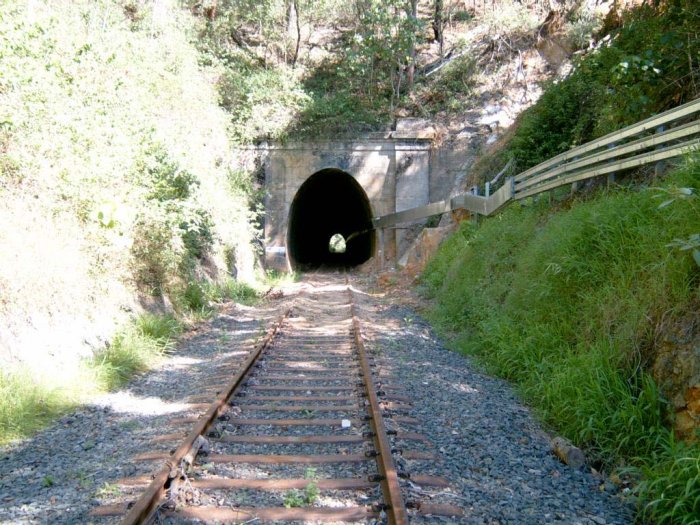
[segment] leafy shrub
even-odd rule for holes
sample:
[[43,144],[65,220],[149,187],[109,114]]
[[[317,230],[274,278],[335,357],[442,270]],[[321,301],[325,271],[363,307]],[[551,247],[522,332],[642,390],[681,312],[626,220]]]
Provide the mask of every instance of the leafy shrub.
[[214,224],[209,213],[205,209],[197,208],[190,210],[184,208],[180,210],[180,222],[179,224],[180,234],[186,253],[190,258],[199,259],[203,258],[208,252],[214,244]]
[[152,295],[159,295],[164,293],[169,287],[178,271],[178,267],[181,257],[181,249],[174,244],[173,237],[173,226],[166,215],[160,212],[160,207],[150,207],[144,209],[134,225],[133,232],[133,243],[131,249],[133,273],[137,286]]
[[353,93],[345,91],[327,92],[316,86],[313,99],[300,114],[298,122],[294,126],[293,131],[300,136],[321,136],[327,133],[346,133],[354,131],[365,131],[373,129],[382,122],[386,114],[386,108],[382,108],[382,101],[372,106],[372,101],[357,96]]
[[204,286],[198,282],[194,281],[190,281],[182,289],[178,295],[178,302],[180,306],[189,311],[198,312],[207,308],[209,304]]
[[219,80],[219,91],[222,106],[230,112],[233,118],[232,130],[238,142],[247,143],[262,139],[283,139],[292,124],[295,113],[302,110],[309,103],[309,97],[304,91],[295,71],[283,67],[273,68],[263,68],[242,60],[238,59],[233,66],[229,65]]
[[182,169],[177,162],[172,159],[163,145],[155,144],[147,149],[143,156],[139,161],[136,168],[138,178],[149,190],[147,198],[159,201],[185,200],[191,197],[199,182],[192,174]]
[[195,192],[200,183],[196,177],[181,168],[178,162],[172,159],[162,145],[148,147],[136,166],[135,177],[147,190],[147,203],[141,211],[135,224],[132,251],[136,281],[141,288],[156,294],[167,292],[178,281],[189,281],[198,262],[208,254],[215,243],[215,225],[210,212],[196,203]]
[[700,41],[694,36],[700,28],[700,4],[682,1],[657,8],[645,5],[633,9],[626,14],[622,26],[607,44],[576,62],[574,71],[566,78],[549,86],[535,105],[523,114],[519,121],[519,126],[506,149],[506,156],[517,160],[519,169],[526,169],[574,146],[591,140],[681,103],[695,98],[700,92]]
[[524,170],[587,140],[592,136],[597,120],[597,106],[603,86],[596,80],[594,71],[598,70],[597,63],[591,72],[591,62],[584,63],[566,80],[548,85],[537,103],[521,116],[516,132],[507,146],[507,156],[517,159],[518,168]]
[[565,27],[568,38],[575,49],[584,49],[588,47],[594,35],[601,29],[602,21],[592,8],[585,7],[575,12],[572,17],[567,23]]

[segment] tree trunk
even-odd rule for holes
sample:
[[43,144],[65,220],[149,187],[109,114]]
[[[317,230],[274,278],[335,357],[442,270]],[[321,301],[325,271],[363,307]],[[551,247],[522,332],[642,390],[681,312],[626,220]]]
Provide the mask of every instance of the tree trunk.
[[433,27],[435,39],[439,44],[439,50],[441,59],[444,58],[444,28],[443,5],[443,0],[435,0],[434,5],[434,14]]
[[[415,77],[416,50],[415,45],[415,35],[412,35],[411,43],[409,49],[409,63],[407,69],[407,90],[409,91],[413,88]],[[410,0],[410,7],[409,16],[414,22],[417,18],[417,6],[418,0]]]
[[301,34],[300,18],[299,11],[298,0],[289,0],[287,12],[287,33],[289,37],[294,43],[294,51],[291,62],[292,67],[295,67],[298,58],[300,46]]
[[208,7],[205,8],[205,10],[206,16],[209,22],[213,22],[217,16],[218,0],[213,0]]

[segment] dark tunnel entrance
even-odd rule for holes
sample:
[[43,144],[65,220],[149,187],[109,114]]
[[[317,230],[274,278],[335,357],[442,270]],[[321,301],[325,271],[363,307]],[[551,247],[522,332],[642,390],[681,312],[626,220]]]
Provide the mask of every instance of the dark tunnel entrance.
[[[372,215],[370,204],[367,196],[363,189],[353,177],[339,169],[325,169],[313,175],[302,184],[291,205],[288,225],[287,246],[290,262],[294,270],[347,267],[359,265],[371,258],[374,252],[374,232],[370,231]],[[342,235],[344,241],[339,244],[337,234]]]

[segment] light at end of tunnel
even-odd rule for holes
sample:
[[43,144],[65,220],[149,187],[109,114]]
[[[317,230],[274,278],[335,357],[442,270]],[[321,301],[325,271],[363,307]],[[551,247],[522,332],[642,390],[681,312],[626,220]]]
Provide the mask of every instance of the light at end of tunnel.
[[345,253],[347,248],[345,239],[342,234],[336,233],[330,239],[328,248],[331,253]]

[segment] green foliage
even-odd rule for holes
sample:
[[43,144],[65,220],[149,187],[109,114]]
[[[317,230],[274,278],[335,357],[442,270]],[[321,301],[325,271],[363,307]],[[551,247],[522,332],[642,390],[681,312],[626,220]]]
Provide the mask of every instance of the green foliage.
[[350,44],[346,49],[343,61],[345,65],[342,75],[349,81],[355,81],[367,86],[366,94],[371,98],[377,89],[381,93],[382,85],[388,82],[393,93],[398,97],[401,91],[404,80],[402,70],[416,59],[410,55],[418,42],[424,23],[411,15],[411,0],[365,0],[357,4],[358,23]]
[[646,462],[639,471],[645,480],[638,487],[641,516],[650,523],[665,523],[683,525],[697,525],[700,521],[700,450],[700,446],[696,445],[690,446],[675,440],[669,432],[663,440],[660,452],[655,462]]
[[344,83],[333,65],[329,64],[318,70],[312,78],[306,80],[305,87],[313,96],[312,100],[300,114],[298,119],[291,131],[300,136],[319,137],[326,134],[356,132],[373,130],[388,118],[389,114],[385,105],[385,99],[381,99],[365,97],[355,92],[351,84]]
[[209,303],[204,285],[201,284],[195,281],[189,281],[176,296],[178,306],[182,309],[195,312],[202,311],[209,308]]
[[283,66],[275,68],[263,68],[248,61],[239,59],[229,61],[225,73],[219,78],[219,89],[222,106],[229,111],[233,118],[232,130],[236,139],[242,143],[249,143],[261,139],[283,139],[293,123],[293,116],[304,109],[310,101],[309,95],[304,92],[297,73]]
[[476,82],[475,78],[478,64],[477,59],[470,55],[464,55],[454,60],[436,74],[436,78],[421,83],[418,89],[417,95],[425,108],[435,112],[445,110],[451,113],[457,113],[464,110],[465,103],[463,97],[471,94]]
[[[202,63],[219,69],[218,84],[221,103],[231,116],[233,134],[238,142],[249,143],[259,140],[284,140],[291,134],[317,137],[325,134],[370,130],[391,121],[393,108],[406,91],[406,68],[415,61],[412,51],[423,33],[423,22],[411,15],[411,0],[359,0],[355,3],[332,0],[296,2],[302,24],[313,32],[316,25],[342,27],[340,45],[326,59],[301,65],[296,62],[296,42],[287,20],[289,3],[281,0],[254,2],[247,0],[219,2],[214,16],[198,3],[191,3],[192,10],[202,15],[201,43]],[[264,42],[264,49],[256,42]]]
[[173,225],[166,213],[161,213],[158,207],[149,207],[142,211],[133,228],[133,243],[131,249],[134,278],[138,286],[152,295],[159,295],[165,292],[178,269],[178,265],[181,258],[181,251],[173,243]]
[[567,79],[559,83],[547,86],[538,103],[525,113],[515,134],[507,146],[507,156],[517,159],[518,167],[524,170],[591,138],[596,120],[596,110],[600,86],[586,74],[588,69],[580,68]]
[[566,78],[549,86],[535,105],[522,116],[519,127],[506,148],[505,156],[517,159],[519,169],[526,169],[570,148],[626,126],[685,101],[695,98],[700,92],[700,41],[694,36],[700,28],[700,6],[695,2],[682,1],[659,8],[644,5],[627,12],[622,25],[608,44],[587,55],[576,63],[574,71]]
[[210,214],[207,210],[195,207],[189,208],[185,207],[180,210],[178,227],[187,258],[191,261],[194,260],[200,260],[205,257],[214,244],[215,240],[214,233],[215,226]]
[[[665,405],[648,371],[662,325],[693,310],[698,298],[696,284],[700,270],[690,256],[667,247],[675,239],[686,238],[700,229],[700,217],[690,201],[683,200],[659,209],[658,190],[634,191],[619,190],[555,213],[547,206],[512,207],[477,227],[467,223],[443,245],[421,279],[427,295],[436,300],[430,316],[442,330],[455,336],[452,345],[458,350],[477,356],[488,369],[515,382],[526,399],[536,407],[543,419],[591,453],[593,459],[608,467],[631,462],[651,468],[668,459],[663,452]],[[699,188],[700,166],[694,160],[675,172],[665,188]]]
[[156,295],[170,291],[178,280],[189,280],[196,264],[208,255],[216,240],[214,232],[216,227],[209,211],[201,207],[196,201],[196,190],[200,183],[196,177],[181,168],[178,162],[172,159],[162,145],[148,147],[143,156],[136,164],[135,177],[147,191],[147,203],[140,212],[135,223],[132,250],[135,279],[140,288]]
[[16,371],[12,373],[0,372],[0,444],[29,436],[52,420],[71,409],[74,405],[73,401],[65,398],[59,390],[45,385],[34,380],[29,373]]
[[[664,208],[677,202],[684,204],[694,212],[696,219],[700,219],[700,198],[696,189],[691,187],[684,187],[672,186],[668,188],[657,188],[661,192],[654,196],[659,197],[664,199],[659,208]],[[698,266],[700,266],[700,232],[695,232],[684,238],[677,238],[672,240],[667,246],[676,248],[682,252],[690,252]],[[685,168],[690,172],[698,168],[691,163]]]
[[[247,206],[253,183],[246,174],[229,177],[235,163],[227,131],[227,115],[220,107],[210,79],[217,73],[198,64],[199,52],[194,46],[194,19],[176,2],[160,2],[157,9],[142,0],[76,0],[69,2],[0,2],[0,168],[1,218],[15,235],[0,235],[1,324],[25,330],[33,317],[51,320],[70,318],[80,328],[94,323],[96,310],[106,319],[116,318],[135,282],[142,292],[173,295],[188,282],[225,271],[224,249],[240,254],[238,270],[244,275],[253,270],[245,256],[251,237]],[[144,317],[120,331],[109,348],[97,355],[86,370],[77,361],[56,371],[49,353],[64,366],[81,343],[75,329],[56,343],[48,338],[24,357],[52,371],[48,376],[3,372],[0,382],[0,441],[26,436],[69,407],[86,400],[102,388],[119,385],[133,372],[145,369],[169,348],[178,329],[174,318]],[[5,337],[3,350],[13,352],[14,339]],[[36,293],[49,288],[52,294]]]
[[163,345],[167,345],[182,332],[183,327],[176,317],[170,314],[155,314],[147,312],[139,316],[134,323],[137,332],[142,336],[150,338]]
[[107,498],[121,495],[122,491],[121,487],[117,484],[106,482],[101,487],[95,491],[95,496],[98,498]]
[[305,487],[303,491],[295,490],[291,490],[284,494],[283,504],[286,508],[290,508],[308,506],[312,506],[317,500],[320,492],[316,483],[312,482]]
[[141,183],[148,188],[147,198],[161,202],[170,201],[183,201],[191,197],[199,182],[192,174],[182,169],[176,161],[172,159],[167,150],[160,144],[155,144],[147,149],[137,163],[136,168],[137,176]]
[[117,334],[106,348],[95,354],[91,364],[101,386],[109,391],[124,384],[135,374],[145,372],[158,362],[161,357],[174,347],[171,339],[156,339],[142,333],[133,327],[129,327],[121,333]]
[[232,301],[244,304],[253,304],[257,301],[258,293],[255,289],[247,283],[230,278],[227,278],[221,282],[213,283],[207,286],[206,295],[208,300],[213,302]]

